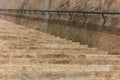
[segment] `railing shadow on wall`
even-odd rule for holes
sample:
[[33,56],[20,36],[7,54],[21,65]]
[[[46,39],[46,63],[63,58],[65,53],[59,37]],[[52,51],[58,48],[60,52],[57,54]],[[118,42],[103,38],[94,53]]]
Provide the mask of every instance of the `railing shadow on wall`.
[[74,27],[79,28],[90,30],[100,32],[111,34],[120,35],[120,29],[118,28],[114,28],[114,30],[112,26],[104,26],[104,29],[103,27],[102,29],[103,25],[100,25],[88,23],[82,23],[74,21],[69,21],[68,19],[68,21],[60,19],[56,19],[46,18],[48,19],[41,17],[43,16],[39,17],[41,16],[37,17],[35,17],[28,15],[29,16],[22,14],[24,15],[21,14],[19,15],[7,13],[0,13],[0,15],[8,16],[18,18],[29,20],[34,21],[39,21],[44,23],[45,21],[45,24],[47,19],[48,21],[47,22],[49,23],[58,24],[70,27]]

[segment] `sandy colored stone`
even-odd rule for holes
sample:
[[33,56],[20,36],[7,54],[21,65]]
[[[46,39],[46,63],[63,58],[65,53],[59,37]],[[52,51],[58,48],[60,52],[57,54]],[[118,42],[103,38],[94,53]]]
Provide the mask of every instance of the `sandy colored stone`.
[[[56,38],[54,37],[45,33],[40,32],[36,32],[35,30],[25,28],[21,26],[5,21],[0,21],[0,22],[3,26],[7,26],[9,27],[5,27],[7,32],[12,32],[12,34],[6,34],[4,33],[0,34],[1,38],[0,42],[1,42],[0,46],[7,52],[5,53],[0,53],[0,73],[1,77],[0,78],[2,80],[25,80],[25,78],[28,80],[54,80],[86,80],[113,79],[118,79],[120,78],[119,69],[119,62],[120,58],[119,55],[104,55],[105,51],[98,51],[97,48],[73,48],[75,47],[81,46],[77,44],[73,44],[73,42],[65,40],[66,39]],[[36,43],[37,46],[30,46],[32,42]],[[47,41],[48,43],[41,43],[39,42],[40,40],[45,41]],[[35,34],[30,36],[27,34],[31,33],[35,33]],[[44,35],[41,38],[39,34]],[[70,43],[70,44],[65,45],[64,43]],[[13,41],[13,40],[17,39],[17,42]],[[50,48],[42,48],[46,46]],[[68,48],[71,46],[75,46],[72,48]],[[4,30],[4,27],[0,28]],[[16,34],[16,30],[19,32]],[[56,44],[52,44],[53,41]],[[60,49],[59,47],[63,48],[65,49]],[[27,30],[29,32],[24,32]],[[27,46],[29,48],[24,48]],[[18,33],[21,33],[20,36]],[[51,43],[49,44],[49,40]],[[52,45],[53,49],[50,45]],[[4,50],[0,50],[1,52]],[[59,43],[63,43],[64,44],[61,44]],[[5,74],[3,75],[2,76],[1,74]],[[22,34],[26,33],[25,34],[25,35]],[[83,53],[81,54],[78,53]],[[95,53],[93,54],[90,53]]]
[[2,65],[9,64],[10,63],[10,59],[8,58],[0,58],[0,64]]
[[30,58],[36,58],[37,56],[37,54],[35,53],[11,53],[11,58],[23,58],[25,59]]
[[11,64],[15,65],[13,64],[22,65],[29,65],[27,64],[33,65],[37,65],[38,64],[38,60],[34,58],[30,58],[32,59],[28,58],[29,59],[22,58],[23,59],[18,58],[14,59],[16,58],[11,58],[11,62],[10,60]]
[[95,77],[95,79],[110,79],[115,80],[116,78],[116,80],[119,79],[120,79],[120,73],[118,72],[96,72],[98,73],[94,73]]
[[112,65],[111,67],[111,71],[118,72],[120,71],[120,65]]

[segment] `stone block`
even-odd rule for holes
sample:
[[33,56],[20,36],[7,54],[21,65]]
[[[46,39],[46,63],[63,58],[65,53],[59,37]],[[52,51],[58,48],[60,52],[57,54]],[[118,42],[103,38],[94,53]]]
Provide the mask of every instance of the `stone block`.
[[82,66],[84,70],[85,68],[85,72],[97,72],[106,71],[110,71],[110,66],[108,65],[84,65]]
[[95,79],[104,79],[107,80],[105,79],[112,80],[116,80],[120,79],[120,73],[118,72],[96,72],[94,73]]
[[10,64],[8,63],[10,63],[10,59],[8,58],[0,58],[0,65]]
[[11,53],[11,58],[26,58],[24,59],[31,58],[36,58],[37,56],[37,54],[35,53]]
[[120,65],[112,65],[111,67],[111,71],[116,72],[120,72]]
[[38,64],[38,60],[34,58],[29,59],[21,58],[11,58],[10,60],[11,64],[24,65],[31,65]]

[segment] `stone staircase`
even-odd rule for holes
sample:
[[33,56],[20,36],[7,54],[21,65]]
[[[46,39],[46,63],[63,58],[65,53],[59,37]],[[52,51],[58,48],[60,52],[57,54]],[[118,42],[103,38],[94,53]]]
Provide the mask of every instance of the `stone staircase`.
[[90,48],[89,49],[87,45],[80,45],[80,44],[76,42],[72,42],[71,40],[62,39],[58,37],[48,34],[34,30],[12,23],[2,20],[0,20],[0,47],[1,45],[0,52],[0,80],[120,80],[120,56],[118,55],[108,55],[108,52],[104,51],[100,51],[95,48]]

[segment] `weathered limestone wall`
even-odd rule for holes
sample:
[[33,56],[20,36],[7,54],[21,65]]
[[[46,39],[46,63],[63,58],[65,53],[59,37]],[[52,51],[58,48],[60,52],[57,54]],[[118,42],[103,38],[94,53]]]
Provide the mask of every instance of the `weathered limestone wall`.
[[[103,21],[101,15],[88,15],[88,19],[86,21],[83,16],[79,14],[75,14],[73,15],[73,19],[69,19],[69,18],[68,14],[62,14],[61,17],[58,17],[57,14],[53,14],[52,18],[51,16],[50,18],[47,13],[45,16],[37,15],[24,15],[18,16],[14,14],[8,15],[7,13],[4,17],[2,13],[1,15],[2,15],[1,17],[7,20],[14,22],[18,24],[24,25],[37,30],[41,30],[48,33],[68,39],[72,39],[74,41],[80,41],[82,45],[83,44],[87,44],[91,47],[97,47],[100,49],[107,50],[111,53],[116,53],[116,54],[120,52],[119,50],[120,48],[120,35],[119,37],[120,31],[118,28],[120,28],[120,16],[108,16],[107,23],[104,25],[107,27],[102,33],[101,30],[102,25]],[[120,10],[120,1],[118,0],[0,0],[0,8],[4,8],[7,9],[11,8],[20,9],[40,9],[61,10],[73,10],[92,11],[110,11],[119,12]]]

